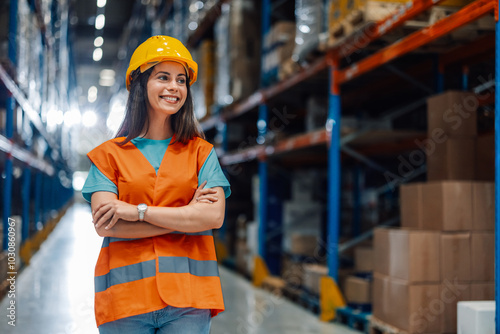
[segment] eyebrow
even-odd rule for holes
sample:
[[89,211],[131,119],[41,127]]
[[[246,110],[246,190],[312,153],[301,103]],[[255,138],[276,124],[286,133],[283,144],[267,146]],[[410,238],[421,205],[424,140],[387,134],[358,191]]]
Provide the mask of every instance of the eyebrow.
[[[154,75],[162,74],[161,73],[169,75],[172,75],[168,72],[162,71],[158,72]],[[176,76],[186,76],[185,74],[181,73]]]

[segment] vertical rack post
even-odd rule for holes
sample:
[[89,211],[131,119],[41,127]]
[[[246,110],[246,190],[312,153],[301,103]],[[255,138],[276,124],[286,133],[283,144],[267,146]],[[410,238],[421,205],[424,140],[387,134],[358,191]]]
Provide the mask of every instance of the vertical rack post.
[[467,65],[463,65],[462,70],[462,90],[466,91],[468,90],[469,74],[469,68]]
[[41,217],[42,213],[41,199],[42,185],[42,179],[43,175],[41,171],[37,171],[35,175],[34,201],[35,202],[34,207],[34,214],[35,230],[38,230],[39,226],[39,222],[43,221]]
[[[3,250],[7,250],[8,240],[8,221],[11,214],[12,194],[12,187],[13,158],[11,154],[7,152],[5,164],[5,173],[4,194],[3,192],[4,199],[3,203],[4,207],[3,214],[3,241],[2,246]],[[8,56],[12,66],[16,66],[17,62],[17,24],[18,2],[17,0],[10,1],[9,14]],[[6,137],[10,140],[12,140],[14,127],[13,120],[13,115],[15,107],[15,99],[11,96],[7,98],[6,105]]]
[[[268,170],[267,161],[263,160],[259,160],[259,228],[258,232],[259,254],[265,262],[266,258],[267,225],[268,211]],[[268,114],[267,105],[263,104],[259,106],[259,118],[258,122],[259,136],[262,144],[264,144],[267,125],[267,118]]]
[[29,213],[30,209],[30,200],[31,178],[31,171],[30,166],[27,166],[24,171],[23,180],[23,191],[22,196],[23,200],[22,228],[21,241],[24,242],[28,239],[29,235],[30,217]]
[[330,134],[330,140],[328,152],[328,207],[327,236],[327,262],[329,275],[337,281],[338,279],[338,247],[340,214],[340,143],[340,123],[341,111],[340,88],[335,78],[337,73],[339,62],[332,57],[329,62],[329,78],[330,82],[329,103],[329,112],[327,124],[327,130]]
[[500,99],[500,34],[499,9],[499,3],[497,0],[495,11],[496,24],[495,28],[495,112],[495,305],[495,333],[500,334],[500,105],[499,107]]
[[[268,194],[267,190],[268,184],[268,170],[267,161],[259,160],[259,221],[258,240],[259,254],[264,261],[266,261],[266,242],[267,238],[266,234],[267,228],[267,214]],[[264,58],[267,52],[265,38],[270,29],[271,23],[271,0],[262,0],[262,10],[261,33],[262,37],[261,58],[261,87],[264,81]],[[259,115],[257,123],[258,135],[257,140],[258,144],[265,144],[265,136],[267,132],[268,110],[268,106],[264,103],[259,106]]]
[[442,93],[444,90],[444,67],[440,60],[440,59],[439,55],[436,55],[434,62],[435,83],[435,87],[436,93]]

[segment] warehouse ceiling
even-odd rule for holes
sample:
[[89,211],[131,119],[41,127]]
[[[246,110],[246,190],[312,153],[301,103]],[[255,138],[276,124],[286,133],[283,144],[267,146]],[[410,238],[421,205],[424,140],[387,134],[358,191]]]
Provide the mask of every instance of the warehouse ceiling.
[[[113,78],[109,71],[101,72],[105,70],[115,70],[119,57],[120,47],[124,47],[122,42],[124,33],[132,14],[135,0],[73,0],[70,23],[72,28],[73,44],[73,55],[76,67],[77,83],[80,109],[96,108],[108,102],[113,89]],[[95,39],[100,36],[103,38],[102,51],[102,59],[94,61],[94,52],[96,48],[94,44]],[[93,102],[88,102],[88,90],[93,86],[97,88],[97,100]],[[96,17],[100,14],[105,14],[104,27],[96,30]],[[124,80],[124,73],[116,73],[115,81]],[[121,51],[121,59],[131,56]],[[98,1],[106,4],[101,8],[97,6]],[[101,73],[105,76],[103,81],[101,77]]]

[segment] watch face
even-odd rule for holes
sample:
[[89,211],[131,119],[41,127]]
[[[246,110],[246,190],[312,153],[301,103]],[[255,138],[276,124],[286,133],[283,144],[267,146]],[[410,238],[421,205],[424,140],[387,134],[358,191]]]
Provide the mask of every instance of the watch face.
[[141,204],[139,204],[138,207],[139,210],[144,211],[147,209],[147,205],[143,203]]

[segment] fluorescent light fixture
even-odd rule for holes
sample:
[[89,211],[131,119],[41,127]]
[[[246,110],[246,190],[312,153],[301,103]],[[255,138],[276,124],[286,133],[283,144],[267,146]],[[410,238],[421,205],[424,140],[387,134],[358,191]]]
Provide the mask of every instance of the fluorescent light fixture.
[[100,48],[96,48],[93,53],[93,60],[97,62],[101,60],[103,55],[103,50]]
[[108,87],[112,87],[115,83],[115,79],[113,78],[100,78],[99,81],[99,85],[101,86]]
[[100,71],[100,78],[105,79],[115,78],[115,71],[111,69],[104,69]]
[[112,87],[115,83],[115,71],[111,69],[103,69],[102,71],[101,69],[100,76],[99,85],[102,86]]
[[98,30],[100,30],[104,28],[105,22],[105,16],[104,14],[100,14],[96,17],[95,24],[95,28]]
[[54,126],[62,124],[64,121],[64,115],[62,111],[54,108],[52,109],[50,109],[47,114],[47,123],[48,127],[54,127]]
[[104,41],[103,38],[104,37],[98,36],[100,37],[96,37],[94,41],[94,46],[96,47],[100,47],[102,46]]
[[79,110],[77,109],[72,109],[64,113],[64,125],[68,128],[81,123],[81,115]]
[[106,0],[97,0],[97,7],[101,8],[105,6],[106,4]]
[[86,127],[91,127],[95,125],[97,121],[97,116],[94,110],[86,110],[82,116],[82,124]]
[[88,99],[89,103],[92,103],[96,101],[97,99],[97,94],[98,90],[97,87],[93,86],[91,86],[88,91]]

